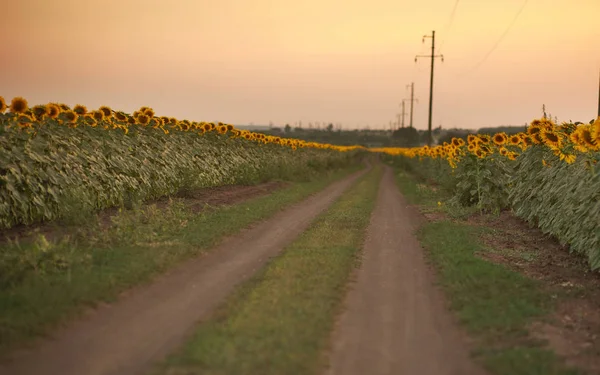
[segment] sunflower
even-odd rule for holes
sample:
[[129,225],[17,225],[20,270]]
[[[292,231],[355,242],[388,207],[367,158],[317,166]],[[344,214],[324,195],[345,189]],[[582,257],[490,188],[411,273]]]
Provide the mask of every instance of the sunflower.
[[59,115],[61,112],[61,110],[59,106],[53,103],[49,103],[46,107],[47,107],[47,115],[51,118],[56,119]]
[[88,114],[83,115],[82,117],[84,122],[88,125],[92,127],[96,127],[97,125],[97,123],[92,114],[86,113]]
[[478,147],[475,151],[475,155],[479,158],[481,159],[485,157],[486,155],[484,151],[483,151],[479,148]]
[[135,125],[136,123],[136,117],[130,116],[128,116],[127,119],[127,123],[130,125]]
[[71,109],[68,105],[61,103],[62,104],[58,104],[62,111],[67,111]]
[[121,122],[126,122],[128,118],[126,114],[124,112],[118,111],[119,112],[115,112],[114,115],[115,119]]
[[63,116],[66,121],[70,123],[75,123],[77,120],[79,116],[78,115],[75,111],[71,110],[66,110],[68,111],[63,112]]
[[518,154],[514,152],[510,152],[506,155],[507,157],[507,158],[514,161],[517,158]]
[[469,149],[467,150],[471,152],[474,153],[477,148],[477,145],[473,143],[470,143],[467,148]]
[[496,145],[501,146],[507,143],[508,139],[508,137],[506,133],[504,132],[499,132],[494,135],[492,139],[493,139],[493,141]]
[[561,147],[562,145],[562,139],[559,133],[554,132],[553,130],[544,129],[538,133],[540,138],[541,138],[545,145],[553,149],[557,149]]
[[489,135],[485,134],[482,134],[478,136],[479,143],[480,142],[484,144],[489,144],[491,141],[491,137]]
[[92,111],[91,113],[94,119],[98,122],[103,121],[105,116],[104,117],[104,112],[103,112],[100,110],[94,110],[96,111]]
[[144,114],[149,117],[154,117],[155,113],[153,109],[148,107],[147,107],[141,112]]
[[16,97],[12,99],[10,107],[10,112],[15,113],[24,113],[26,112],[28,108],[28,104],[27,100],[21,97]]
[[17,118],[17,122],[20,124],[24,124],[26,123],[30,124],[34,122],[35,121],[33,117],[32,116],[27,114],[22,113],[20,114],[19,114]]
[[227,130],[229,131],[233,131],[234,130],[234,126],[230,124],[227,124],[229,125],[225,125],[227,126]]
[[179,122],[179,127],[184,131],[188,131],[190,128],[190,124],[184,120],[184,121]]
[[499,149],[499,153],[503,156],[507,156],[509,152],[505,147],[500,147]]
[[541,126],[535,125],[534,126],[533,122],[531,126],[527,128],[527,134],[531,136],[532,136],[540,131],[541,131]]
[[203,124],[201,128],[202,128],[204,132],[208,132],[211,131],[211,125],[207,123],[206,123],[204,124]]
[[137,120],[137,123],[145,126],[148,125],[149,121],[150,120],[148,116],[144,114],[139,114],[136,120]]
[[223,134],[227,133],[228,130],[226,125],[219,125],[217,129],[219,134]]
[[87,108],[83,105],[78,104],[74,106],[73,111],[79,115],[85,115],[87,112]]
[[482,144],[478,146],[483,152],[487,154],[492,153],[492,148],[487,144]]
[[7,107],[7,105],[4,98],[1,95],[0,97],[0,113],[4,113],[6,111]]
[[579,131],[580,135],[581,144],[585,147],[593,150],[596,148],[596,144],[592,136],[592,134],[591,130],[588,125],[585,127],[581,127],[577,130]]
[[177,125],[178,121],[176,118],[172,117],[170,117],[169,120],[169,124],[172,125]]
[[576,124],[564,122],[560,125],[559,130],[568,135],[572,134],[576,129]]
[[509,137],[509,141],[508,141],[510,145],[518,146],[522,141],[521,137],[518,135],[516,134]]
[[163,127],[165,125],[164,121],[162,117],[154,117],[153,120],[157,123],[159,127]]
[[558,155],[560,159],[560,160],[564,160],[566,163],[570,164],[574,163],[576,159],[576,155],[570,154],[566,154],[561,152],[560,151]]
[[600,144],[600,117],[598,117],[594,122],[592,125],[593,130],[592,130],[591,134],[593,139],[596,143],[596,144]]
[[97,110],[101,111],[106,119],[110,119],[112,116],[112,112],[113,112],[111,108],[107,106],[102,106]]
[[36,119],[40,120],[44,118],[43,117],[47,115],[47,107],[44,105],[37,105],[32,108],[32,112]]

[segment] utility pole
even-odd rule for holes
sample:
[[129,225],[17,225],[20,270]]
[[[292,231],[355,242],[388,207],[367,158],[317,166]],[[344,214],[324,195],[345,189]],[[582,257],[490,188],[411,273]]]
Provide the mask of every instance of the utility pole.
[[441,57],[443,63],[443,55],[435,55],[435,31],[432,31],[432,36],[425,35],[422,40],[424,44],[425,38],[432,38],[432,51],[430,56],[424,55],[417,55],[415,58],[415,62],[417,62],[418,57],[430,57],[431,59],[430,87],[429,110],[428,129],[428,146],[431,146],[432,140],[432,112],[433,90],[434,66],[434,62],[436,57]]
[[406,85],[406,87],[411,87],[411,96],[410,100],[411,104],[410,109],[410,120],[409,127],[413,128],[413,104],[415,100],[418,104],[418,99],[415,99],[414,96],[414,82],[413,82],[409,85]]
[[[600,74],[599,75],[599,81],[598,98],[598,111],[597,115],[599,119],[600,117]],[[599,72],[600,73],[600,69]]]
[[408,99],[403,99],[402,101],[402,105],[401,122],[402,126],[400,127],[404,128],[405,126],[405,116],[408,114],[405,111],[405,103],[407,100]]

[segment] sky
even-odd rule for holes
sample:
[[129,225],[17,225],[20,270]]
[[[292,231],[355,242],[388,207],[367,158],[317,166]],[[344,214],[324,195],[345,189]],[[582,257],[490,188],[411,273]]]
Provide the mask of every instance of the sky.
[[[151,106],[157,114],[195,121],[219,121],[236,125],[255,124],[294,125],[301,121],[305,128],[311,122],[342,124],[342,128],[387,128],[398,119],[402,100],[410,97],[409,83],[414,82],[414,127],[427,130],[431,58],[424,57],[415,62],[415,55],[431,55],[431,38],[421,39],[435,30],[436,53],[445,57],[435,59],[432,127],[476,129],[489,126],[522,125],[542,116],[542,106],[560,121],[588,121],[596,117],[600,68],[600,0],[387,0],[79,0],[0,0],[5,16],[0,28],[4,40],[0,52],[0,95],[9,101],[16,96],[25,97],[31,105],[53,102],[85,105],[91,109],[104,105],[130,113],[142,106]],[[405,102],[405,127],[409,121],[410,101]]]

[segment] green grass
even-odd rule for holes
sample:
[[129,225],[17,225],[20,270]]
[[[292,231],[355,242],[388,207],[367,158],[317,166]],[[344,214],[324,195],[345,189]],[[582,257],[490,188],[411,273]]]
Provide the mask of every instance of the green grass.
[[[465,329],[476,341],[474,355],[491,373],[498,375],[564,375],[580,374],[575,370],[566,368],[563,363],[552,351],[545,349],[542,343],[529,338],[526,328],[530,322],[543,317],[553,309],[552,297],[538,282],[508,268],[479,258],[475,254],[487,251],[479,240],[481,233],[489,229],[476,227],[457,220],[442,220],[425,224],[418,233],[420,242],[426,250],[428,257],[437,270],[438,280],[449,299],[452,309]],[[403,171],[396,174],[399,187],[410,202],[424,205],[422,208],[447,212],[447,208],[437,205],[437,201],[443,201],[444,193],[437,194],[432,190],[418,188],[418,183]]]
[[318,374],[325,363],[323,352],[327,347],[336,314],[340,311],[347,282],[353,268],[357,266],[358,259],[375,201],[382,170],[378,167],[365,176],[312,224],[309,229],[249,281],[243,284],[209,320],[200,325],[193,338],[176,354],[156,368],[156,373],[245,374]]
[[[360,168],[355,167],[320,176],[309,182],[297,183],[266,196],[256,198],[239,204],[206,211],[200,214],[194,214],[176,201],[163,211],[151,206],[135,211],[124,211],[117,215],[109,228],[95,233],[95,227],[73,232],[72,236],[61,241],[49,242],[42,235],[34,243],[5,245],[0,250],[0,269],[5,271],[0,279],[0,356],[16,347],[25,344],[31,339],[43,334],[58,323],[76,315],[84,307],[103,301],[112,301],[122,291],[132,286],[145,282],[178,263],[206,251],[215,245],[225,236],[233,234],[253,223],[269,217],[285,207],[302,200]],[[8,271],[17,269],[28,271],[15,273],[11,276]]]

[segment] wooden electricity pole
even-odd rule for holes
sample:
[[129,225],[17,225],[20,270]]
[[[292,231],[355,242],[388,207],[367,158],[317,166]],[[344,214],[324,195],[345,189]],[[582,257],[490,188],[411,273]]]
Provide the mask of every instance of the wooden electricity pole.
[[431,55],[417,55],[415,58],[415,63],[419,57],[430,57],[431,59],[430,86],[429,110],[428,129],[428,146],[431,146],[432,140],[432,112],[433,90],[434,68],[434,62],[436,57],[441,57],[443,63],[443,55],[435,55],[435,31],[432,31],[432,35],[430,36],[427,35],[423,36],[423,44],[426,38],[431,38],[432,40]]

